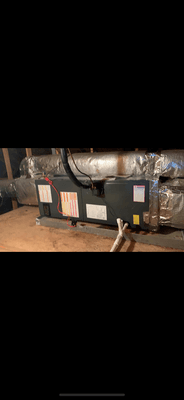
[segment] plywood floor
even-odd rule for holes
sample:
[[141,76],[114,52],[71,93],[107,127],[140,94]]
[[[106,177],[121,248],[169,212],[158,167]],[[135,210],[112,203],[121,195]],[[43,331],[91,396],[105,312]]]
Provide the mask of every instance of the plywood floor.
[[[35,220],[39,215],[39,211],[38,207],[25,206],[0,216],[0,252],[109,252],[114,242],[114,239],[101,237],[96,235],[72,231],[68,231],[59,229],[37,226]],[[176,250],[150,245],[123,241],[121,252],[184,252],[183,250]]]

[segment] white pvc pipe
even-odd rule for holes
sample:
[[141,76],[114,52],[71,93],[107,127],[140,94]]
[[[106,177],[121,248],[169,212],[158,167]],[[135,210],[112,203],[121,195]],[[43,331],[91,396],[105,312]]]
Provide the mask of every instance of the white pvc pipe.
[[115,242],[110,252],[116,252],[117,249],[121,242],[123,238],[124,234],[125,231],[128,226],[128,223],[125,224],[123,228],[123,222],[122,220],[118,218],[117,221],[119,229],[119,233]]

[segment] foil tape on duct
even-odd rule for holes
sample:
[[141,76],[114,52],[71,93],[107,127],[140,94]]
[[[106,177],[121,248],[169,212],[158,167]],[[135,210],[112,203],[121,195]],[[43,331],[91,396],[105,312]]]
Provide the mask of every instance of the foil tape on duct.
[[176,180],[171,180],[161,186],[159,190],[159,224],[165,226],[170,226],[179,229],[184,229],[184,179],[174,179]]

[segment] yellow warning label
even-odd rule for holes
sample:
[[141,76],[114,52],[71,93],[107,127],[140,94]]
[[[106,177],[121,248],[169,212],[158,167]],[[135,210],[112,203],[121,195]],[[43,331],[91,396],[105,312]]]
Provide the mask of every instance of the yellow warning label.
[[140,216],[138,215],[133,215],[133,224],[136,225],[140,225]]

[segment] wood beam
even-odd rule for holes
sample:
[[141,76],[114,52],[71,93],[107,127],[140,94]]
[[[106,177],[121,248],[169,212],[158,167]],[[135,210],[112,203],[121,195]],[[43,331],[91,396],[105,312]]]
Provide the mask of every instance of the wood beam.
[[30,148],[26,148],[26,155],[27,157],[31,157],[32,155],[32,149]]

